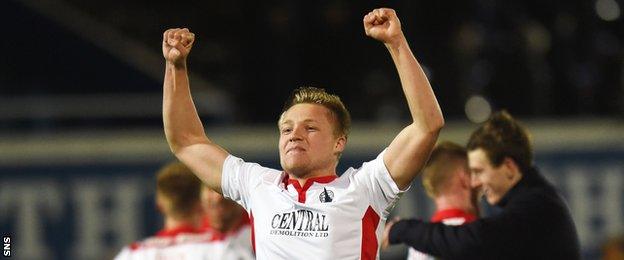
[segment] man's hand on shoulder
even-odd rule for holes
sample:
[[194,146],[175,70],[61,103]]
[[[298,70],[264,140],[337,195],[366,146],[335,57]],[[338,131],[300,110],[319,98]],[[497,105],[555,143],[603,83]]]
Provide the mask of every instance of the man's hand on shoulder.
[[383,233],[381,247],[382,250],[387,250],[390,245],[389,237],[390,231],[393,225],[397,222],[401,220],[399,217],[396,217],[391,220],[387,222]]

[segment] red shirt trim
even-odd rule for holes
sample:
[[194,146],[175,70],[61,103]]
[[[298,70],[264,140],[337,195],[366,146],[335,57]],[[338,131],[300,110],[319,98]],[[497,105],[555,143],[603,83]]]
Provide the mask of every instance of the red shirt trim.
[[366,211],[362,219],[362,226],[361,249],[361,254],[360,259],[368,260],[369,259],[376,259],[378,248],[378,242],[376,232],[380,219],[379,215],[375,212],[371,206],[369,206]]
[[201,233],[201,230],[189,224],[182,224],[174,228],[168,229],[163,229],[156,233],[156,237],[173,237],[179,235],[177,234],[186,233]]
[[478,218],[474,215],[470,213],[464,211],[460,209],[450,208],[452,209],[448,209],[437,211],[431,218],[431,222],[440,222],[446,219],[453,218],[464,218],[466,223],[471,222],[477,219]]
[[[129,249],[132,251],[138,250],[142,248],[151,248],[149,247],[163,248],[167,247],[174,246],[180,242],[176,241],[178,236],[183,234],[187,234],[190,236],[202,236],[203,231],[199,228],[194,227],[189,224],[182,224],[174,228],[168,229],[163,229],[159,231],[153,236],[141,241],[130,244]],[[196,239],[203,240],[205,239],[201,237],[196,237]]]
[[298,194],[298,202],[303,203],[305,203],[306,199],[306,194],[307,190],[311,187],[314,182],[323,183],[329,183],[336,179],[338,177],[335,175],[323,176],[319,177],[315,177],[307,179],[303,187],[300,185],[299,181],[291,179],[290,179],[288,174],[287,173],[283,180],[284,186],[287,187],[289,183],[290,184],[294,185],[293,186],[296,190]]
[[250,215],[249,213],[250,218],[249,218],[251,226],[251,238],[252,248],[255,255],[256,250],[255,237],[255,228],[254,223],[253,212],[250,211]]

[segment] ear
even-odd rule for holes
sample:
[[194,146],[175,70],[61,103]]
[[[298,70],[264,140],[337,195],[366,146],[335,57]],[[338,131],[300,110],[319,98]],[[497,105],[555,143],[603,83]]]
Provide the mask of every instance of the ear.
[[156,207],[159,213],[164,214],[164,207],[162,198],[158,193],[155,198],[155,201]]
[[520,174],[518,165],[516,163],[513,159],[509,157],[505,157],[504,161],[503,162],[503,166],[506,168],[505,175],[506,178],[511,179],[515,178],[515,176]]
[[346,146],[347,141],[347,137],[343,135],[339,137],[338,137],[336,141],[334,149],[334,153],[342,153],[344,150]]
[[461,167],[457,169],[457,176],[461,185],[462,188],[467,189],[471,189],[471,177],[469,173],[462,167]]

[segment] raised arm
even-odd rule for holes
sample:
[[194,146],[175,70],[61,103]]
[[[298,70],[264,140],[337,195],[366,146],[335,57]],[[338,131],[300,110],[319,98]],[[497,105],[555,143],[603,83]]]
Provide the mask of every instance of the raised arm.
[[193,45],[195,37],[188,29],[175,28],[164,31],[162,46],[163,52],[166,61],[163,91],[163,118],[165,134],[170,148],[177,158],[185,164],[210,188],[221,193],[221,179],[223,163],[228,154],[225,150],[210,141],[206,135],[191,96],[186,61],[188,55]]
[[384,162],[396,184],[402,189],[406,188],[420,171],[428,159],[430,153],[437,139],[438,134],[444,124],[443,116],[432,89],[424,72],[412,53],[405,37],[401,30],[400,22],[394,10],[386,8],[382,8],[374,10],[365,16],[363,21],[366,35],[382,42],[389,51],[397,69],[413,122],[399,133],[389,146],[384,156]]

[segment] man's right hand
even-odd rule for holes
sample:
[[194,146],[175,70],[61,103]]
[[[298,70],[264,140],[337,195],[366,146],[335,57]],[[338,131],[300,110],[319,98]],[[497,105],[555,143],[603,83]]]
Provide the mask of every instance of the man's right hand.
[[163,35],[163,41],[162,45],[163,55],[166,61],[172,64],[177,65],[184,65],[187,57],[193,45],[195,39],[195,35],[186,28],[175,28],[166,30]]
[[389,248],[390,244],[389,237],[390,231],[393,225],[397,222],[401,220],[399,217],[396,217],[386,223],[385,228],[383,232],[382,238],[381,247],[382,250],[386,250]]

